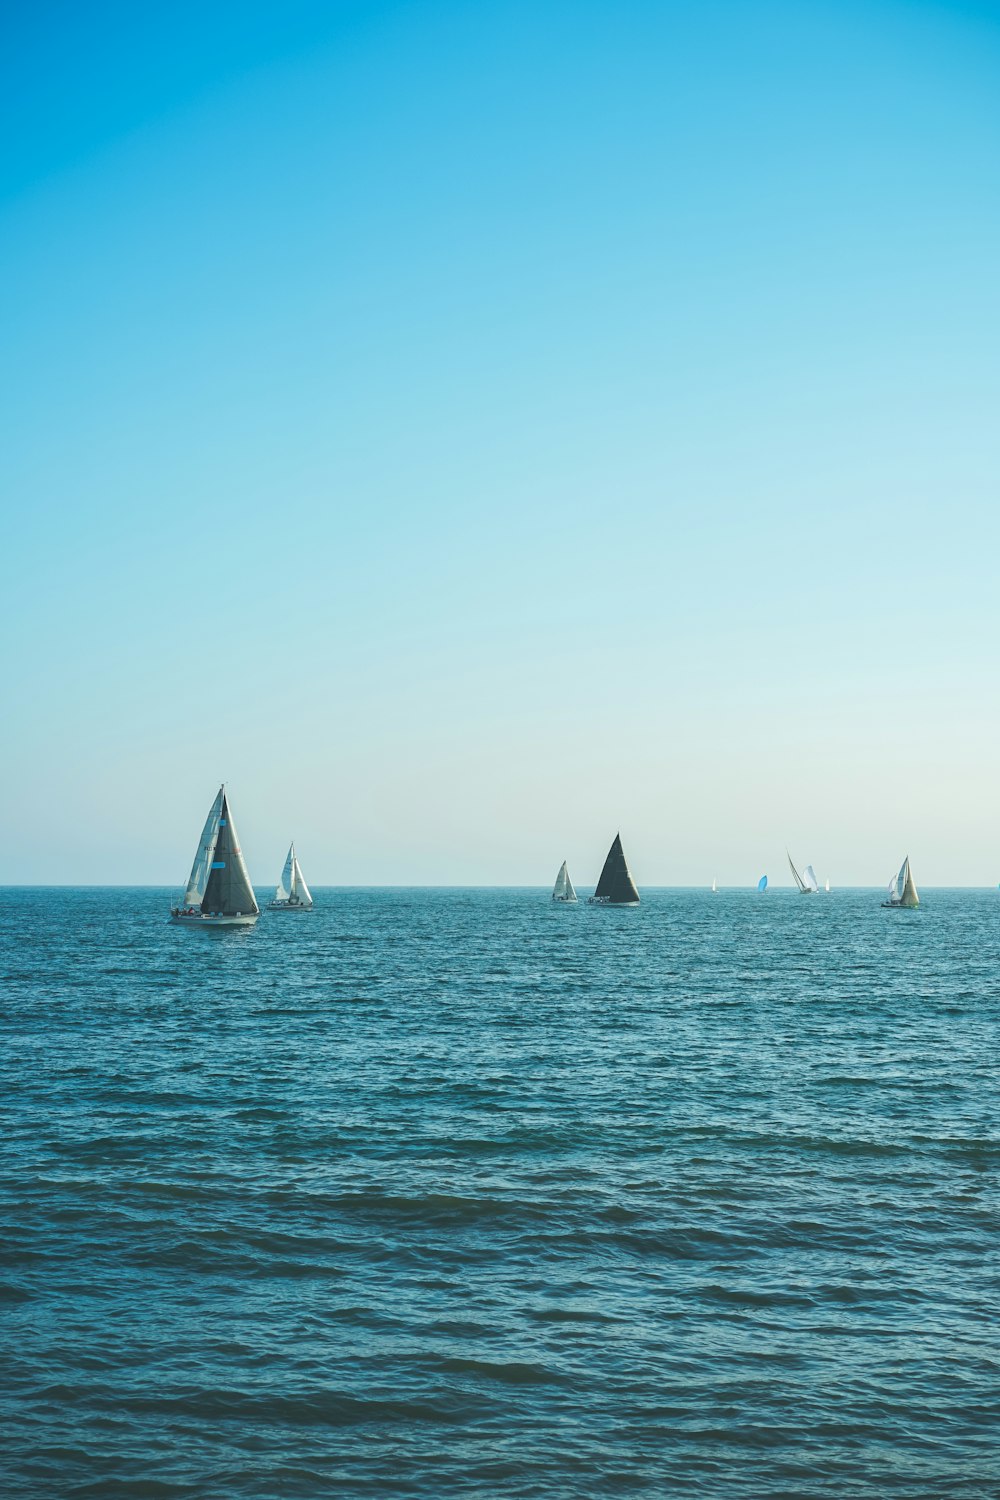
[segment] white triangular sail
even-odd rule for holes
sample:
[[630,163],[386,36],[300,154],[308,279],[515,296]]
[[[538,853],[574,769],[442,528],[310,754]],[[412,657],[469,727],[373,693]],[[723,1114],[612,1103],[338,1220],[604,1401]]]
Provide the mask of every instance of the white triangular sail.
[[901,905],[908,875],[908,855],[901,866],[896,878],[895,887],[895,897]]
[[889,900],[886,904],[895,907],[913,908],[919,905],[919,898],[915,885],[907,856],[904,860],[897,874],[888,884]]
[[303,875],[297,856],[294,852],[294,845],[292,845],[293,859],[291,895],[297,898],[300,904],[307,906],[312,906],[312,897]]
[[274,900],[279,901],[287,901],[292,892],[294,878],[293,873],[295,861],[294,844],[292,844],[289,849],[279,882],[276,888]]
[[558,871],[551,899],[564,902],[573,902],[578,899],[568,872],[567,862],[565,860]]
[[205,893],[218,839],[221,813],[224,799],[224,785],[220,789],[207,817],[192,867],[183,902],[185,907],[199,906]]
[[803,880],[806,889],[813,892],[819,892],[819,883],[811,863],[803,872]]
[[289,906],[296,908],[311,908],[313,904],[312,897],[303,875],[293,841],[289,849],[279,882],[276,888],[272,905]]

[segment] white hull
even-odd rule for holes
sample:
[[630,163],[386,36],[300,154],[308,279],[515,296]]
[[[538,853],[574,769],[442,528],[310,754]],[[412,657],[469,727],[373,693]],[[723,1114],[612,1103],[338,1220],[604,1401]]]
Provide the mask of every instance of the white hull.
[[640,905],[640,901],[614,902],[605,897],[591,896],[588,900],[588,904],[595,904],[601,906],[630,907],[636,907]]
[[300,913],[303,912],[312,912],[314,908],[312,903],[307,903],[284,901],[271,901],[267,909],[271,911],[290,912]]
[[202,930],[232,927],[251,926],[258,920],[259,913],[210,916],[206,916],[199,913],[188,915],[178,912],[171,912],[170,922],[184,927]]

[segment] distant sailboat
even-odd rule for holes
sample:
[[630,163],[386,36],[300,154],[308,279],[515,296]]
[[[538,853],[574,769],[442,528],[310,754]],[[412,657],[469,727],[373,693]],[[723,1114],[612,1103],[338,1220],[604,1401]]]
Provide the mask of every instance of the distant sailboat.
[[197,850],[182,905],[171,910],[171,921],[193,927],[249,926],[257,921],[259,910],[242,854],[223,784],[210,810]]
[[300,867],[293,842],[290,846],[280,880],[276,889],[275,896],[269,904],[269,910],[292,911],[313,911],[313,901]]
[[825,892],[830,894],[830,881],[827,876],[825,883]]
[[552,901],[564,903],[576,903],[578,898],[568,873],[567,861],[564,861],[561,866],[557,875],[552,894]]
[[766,893],[768,886],[768,876],[765,874],[760,877],[756,888],[759,893]]
[[808,865],[803,872],[799,873],[786,850],[789,865],[798,889],[801,894],[810,894],[819,892],[819,884],[812,866]]
[[891,909],[906,908],[916,908],[919,904],[919,897],[914,883],[907,855],[894,879],[890,881],[888,889],[889,899],[882,903],[883,907]]
[[711,888],[712,894],[717,893],[718,888],[717,885],[717,881],[715,877],[713,877]]
[[638,891],[628,867],[619,834],[615,838],[605,862],[595,893],[589,900],[592,904],[623,905],[638,905],[640,900]]

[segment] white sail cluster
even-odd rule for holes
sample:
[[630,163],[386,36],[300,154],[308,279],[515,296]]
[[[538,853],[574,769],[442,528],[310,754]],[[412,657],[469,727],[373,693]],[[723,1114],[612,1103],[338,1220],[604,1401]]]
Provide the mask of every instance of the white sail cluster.
[[789,866],[800,893],[805,894],[817,893],[820,888],[818,880],[811,864],[805,867],[804,871],[800,874],[786,849]]
[[552,894],[552,900],[560,902],[576,902],[578,898],[570,878],[566,860],[561,866],[557,875]]
[[293,842],[290,846],[274,898],[270,904],[272,909],[312,910],[313,901],[301,869]]
[[912,875],[908,855],[904,860],[897,874],[889,883],[888,891],[889,900],[882,905],[892,908],[913,908],[919,905],[919,898]]

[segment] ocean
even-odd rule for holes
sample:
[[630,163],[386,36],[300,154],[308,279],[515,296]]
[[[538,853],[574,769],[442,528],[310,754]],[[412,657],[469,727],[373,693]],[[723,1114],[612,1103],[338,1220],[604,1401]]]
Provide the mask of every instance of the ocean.
[[878,892],[645,891],[638,910],[553,905],[546,890],[321,890],[312,916],[264,914],[255,930],[201,935],[166,925],[173,889],[5,890],[0,901],[0,1493],[33,1497],[607,1497],[995,1497],[1000,1495],[1000,892],[924,891],[918,912],[883,912]]

